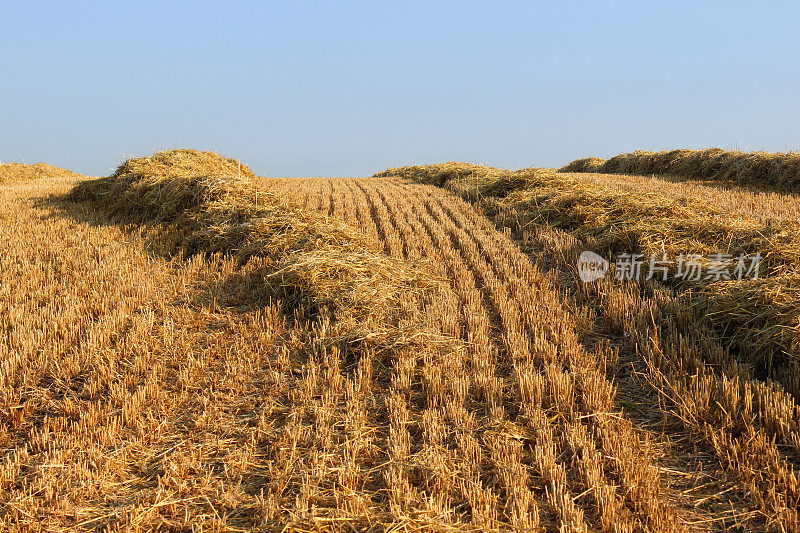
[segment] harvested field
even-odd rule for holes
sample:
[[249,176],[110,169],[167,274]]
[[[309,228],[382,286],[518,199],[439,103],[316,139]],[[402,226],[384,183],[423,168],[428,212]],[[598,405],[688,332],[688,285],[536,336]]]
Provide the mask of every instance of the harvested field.
[[407,167],[388,171],[380,175],[399,175],[427,183],[443,184],[455,193],[478,202],[483,210],[501,224],[523,232],[529,228],[545,228],[566,232],[571,238],[570,250],[561,250],[561,254],[576,255],[570,259],[575,266],[580,249],[590,249],[608,257],[620,253],[640,253],[647,257],[665,255],[673,259],[681,254],[728,254],[733,258],[740,254],[761,254],[760,280],[703,280],[672,287],[693,304],[714,316],[709,324],[756,374],[772,374],[797,396],[797,366],[800,359],[800,303],[797,299],[797,269],[800,256],[800,223],[797,215],[800,201],[792,194],[715,187],[699,183],[674,183],[656,178],[561,173],[546,169],[528,169],[513,171],[455,163],[424,167]]
[[0,164],[0,184],[12,183],[38,179],[57,179],[70,178],[77,179],[85,177],[79,174],[44,163],[29,164],[15,163],[8,163]]
[[770,187],[795,192],[800,191],[800,152],[783,153],[726,151],[718,147],[704,150],[694,150],[684,149],[659,152],[639,151],[618,155],[608,160],[590,157],[577,160],[561,168],[560,172],[596,172],[610,174],[663,175],[692,180],[712,180],[763,187]]
[[[617,378],[623,400],[633,404],[631,415],[648,426],[654,417],[641,402],[642,395],[655,394],[661,398],[662,424],[671,418],[681,429],[656,425],[674,444],[683,430],[692,439],[710,454],[721,471],[711,477],[733,477],[750,486],[753,511],[770,517],[767,528],[797,530],[797,486],[794,472],[798,461],[797,432],[800,410],[795,399],[783,387],[797,393],[796,328],[786,333],[792,344],[775,348],[784,358],[785,366],[770,379],[757,370],[763,359],[746,360],[760,353],[734,349],[739,342],[757,349],[756,340],[779,343],[772,335],[783,326],[797,328],[795,302],[776,308],[776,300],[746,301],[728,296],[739,287],[754,299],[769,288],[791,302],[793,285],[787,282],[785,271],[794,272],[793,254],[787,254],[773,275],[762,280],[674,287],[653,281],[640,283],[610,279],[586,285],[578,281],[575,267],[580,249],[608,250],[623,237],[629,246],[662,248],[671,246],[712,247],[731,243],[730,234],[723,240],[718,238],[716,225],[729,231],[755,222],[715,209],[713,203],[689,202],[665,181],[656,185],[663,194],[633,186],[622,190],[613,182],[626,179],[613,176],[609,183],[584,175],[562,175],[546,170],[509,171],[452,163],[443,165],[391,169],[380,174],[385,179],[401,176],[421,182],[438,184],[473,202],[501,228],[507,228],[538,264],[560,280],[560,291],[576,315],[591,319],[581,337],[593,341],[604,338],[621,349],[620,359],[628,364]],[[735,191],[734,195],[750,194],[752,204],[771,204],[777,197]],[[795,198],[781,195],[777,212],[791,212]],[[691,240],[681,239],[680,230],[689,222]],[[783,229],[791,232],[796,221],[786,217]],[[739,320],[751,327],[719,327]],[[644,391],[628,381],[644,382]],[[717,314],[704,317],[710,306]]]
[[[244,164],[207,152],[176,150],[127,161],[110,177],[93,180],[39,178],[0,186],[0,284],[3,324],[0,349],[0,519],[6,529],[80,530],[337,530],[708,531],[727,529],[797,531],[800,491],[794,469],[800,460],[800,410],[791,395],[729,350],[730,336],[701,321],[679,286],[618,282],[579,284],[571,265],[578,242],[611,250],[610,227],[643,246],[658,246],[658,233],[678,233],[669,246],[749,248],[774,243],[769,281],[792,273],[797,259],[782,246],[795,234],[763,233],[768,217],[779,230],[792,232],[790,197],[753,197],[753,203],[775,203],[772,214],[746,219],[714,213],[685,227],[700,210],[679,183],[670,202],[646,192],[614,185],[583,198],[581,177],[534,170],[515,172],[460,165],[395,169],[378,178],[257,178]],[[713,231],[696,231],[713,220]]]

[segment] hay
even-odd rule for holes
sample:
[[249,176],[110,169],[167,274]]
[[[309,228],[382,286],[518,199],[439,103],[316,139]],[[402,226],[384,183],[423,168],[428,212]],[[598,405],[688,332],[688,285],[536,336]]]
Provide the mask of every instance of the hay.
[[[387,170],[375,176],[399,176],[427,183],[436,183],[479,203],[485,212],[500,225],[512,228],[521,234],[536,227],[553,227],[568,232],[582,246],[609,257],[619,253],[641,253],[645,257],[666,255],[673,259],[681,254],[762,254],[760,280],[722,281],[703,280],[690,282],[670,278],[669,282],[678,295],[703,316],[720,339],[737,352],[741,360],[781,381],[787,388],[800,397],[800,240],[800,227],[796,221],[775,225],[762,223],[754,218],[729,213],[702,199],[673,198],[661,193],[644,190],[626,190],[586,176],[573,176],[548,169],[503,170],[458,163],[448,163],[443,165],[408,167]],[[641,157],[617,162],[639,165],[614,167],[627,171],[654,169],[655,154],[639,153]],[[694,152],[678,151],[689,157]]]
[[223,157],[211,152],[202,152],[194,150],[173,150],[165,152],[159,152],[151,156],[129,159],[119,166],[113,174],[107,177],[78,184],[69,194],[67,198],[74,201],[90,201],[100,204],[111,217],[118,221],[145,223],[172,222],[192,211],[221,202],[229,206],[247,204],[251,188],[248,181],[255,176],[248,167],[235,160]]
[[0,164],[0,184],[14,183],[31,180],[46,178],[50,179],[57,178],[81,178],[86,177],[80,174],[44,163],[26,164],[25,163],[8,163]]
[[659,152],[639,151],[618,155],[608,160],[597,168],[596,172],[616,174],[661,175],[671,175],[687,179],[729,181],[741,184],[772,187],[790,191],[800,191],[800,154],[795,152],[783,153],[726,151],[718,147],[704,150],[695,150],[683,149]]
[[383,177],[398,176],[438,186],[442,186],[453,180],[467,179],[481,181],[485,181],[495,176],[513,174],[512,171],[486,166],[455,162],[449,162],[441,164],[408,166],[388,169],[382,172],[376,173],[374,177]]
[[301,210],[267,188],[256,187],[252,170],[236,161],[213,153],[190,150],[173,150],[126,161],[110,176],[78,184],[65,198],[72,201],[87,201],[99,206],[114,222],[141,224],[155,227],[160,238],[159,247],[162,252],[187,256],[216,253],[235,258],[240,267],[257,258],[271,295],[296,310],[311,311],[318,320],[323,316],[349,326],[338,332],[338,339],[368,338],[373,347],[397,346],[399,342],[421,346],[425,340],[440,340],[438,335],[419,327],[415,334],[406,334],[404,329],[423,322],[422,317],[415,315],[419,307],[408,303],[421,298],[441,282],[422,268],[384,255],[375,242],[344,222]]
[[[741,357],[770,376],[781,370],[800,368],[800,273],[795,271],[789,274],[754,280],[724,281],[702,287],[697,294],[700,298],[699,304],[706,308],[708,317],[730,344],[740,352]],[[800,389],[786,387],[797,395]]]
[[210,151],[201,151],[189,149],[175,149],[160,152],[147,156],[129,159],[122,163],[110,177],[117,178],[127,175],[137,175],[143,177],[149,177],[190,178],[200,176],[235,176],[247,180],[256,177],[251,169],[237,160],[225,157]]
[[603,159],[595,157],[588,157],[575,160],[559,169],[559,172],[566,172],[564,173],[573,172],[581,173],[594,172],[598,172],[598,169],[607,161]]
[[592,241],[600,253],[632,252],[676,256],[680,254],[743,253],[761,253],[764,257],[763,268],[777,271],[800,264],[800,227],[766,226],[754,220],[731,215],[702,199],[674,199],[659,193],[628,191],[545,169],[525,169],[514,171],[456,163],[424,167],[406,167],[385,171],[375,176],[400,176],[426,183],[436,183],[469,198],[480,198],[486,214],[496,217],[512,217],[519,231],[536,224],[544,224],[568,231],[582,242]]

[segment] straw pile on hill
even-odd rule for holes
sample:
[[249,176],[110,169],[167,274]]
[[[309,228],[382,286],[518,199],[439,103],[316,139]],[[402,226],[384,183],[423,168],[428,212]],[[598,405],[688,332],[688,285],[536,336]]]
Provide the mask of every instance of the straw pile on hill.
[[240,267],[256,258],[270,293],[294,309],[310,312],[317,318],[324,316],[344,324],[340,339],[369,339],[372,345],[391,346],[424,342],[428,333],[418,329],[417,306],[408,304],[432,290],[439,281],[417,266],[389,258],[380,252],[377,244],[346,224],[315,213],[304,212],[254,184],[252,170],[237,161],[213,153],[190,150],[172,150],[126,161],[111,176],[78,184],[66,198],[73,201],[91,201],[101,208],[116,222],[143,224],[156,228],[162,250],[170,254],[181,253],[185,255],[219,253],[236,258]]
[[26,164],[25,163],[8,163],[0,164],[0,183],[11,183],[43,178],[57,178],[61,177],[76,178],[84,177],[82,175],[44,163]]
[[618,155],[594,167],[601,159],[587,165],[587,159],[581,159],[561,168],[560,172],[596,172],[612,174],[661,175],[669,175],[689,179],[727,181],[743,184],[774,187],[785,190],[795,191],[800,190],[800,153],[793,152],[787,153],[752,152],[727,151],[719,148],[712,148],[703,150],[680,149],[660,152],[638,151]]
[[467,179],[482,181],[500,175],[510,175],[514,172],[493,167],[456,162],[447,162],[447,163],[427,165],[418,165],[387,169],[374,175],[376,177],[399,176],[434,185],[442,186],[454,180]]
[[605,159],[594,157],[588,157],[575,160],[559,169],[560,172],[598,172],[598,169],[605,163]]

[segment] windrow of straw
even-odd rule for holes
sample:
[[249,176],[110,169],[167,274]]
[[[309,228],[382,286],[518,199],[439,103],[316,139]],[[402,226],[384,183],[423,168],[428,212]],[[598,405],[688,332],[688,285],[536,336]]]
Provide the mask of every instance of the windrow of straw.
[[667,280],[697,307],[708,311],[710,325],[742,359],[760,372],[782,377],[780,381],[796,394],[800,394],[800,388],[791,388],[800,358],[800,324],[797,311],[800,307],[800,294],[794,289],[800,258],[800,226],[793,220],[770,223],[739,213],[730,213],[704,200],[684,197],[675,198],[649,190],[629,190],[601,180],[544,169],[505,170],[459,163],[448,163],[424,167],[405,167],[381,172],[379,176],[401,176],[423,182],[442,184],[466,197],[479,200],[485,212],[500,223],[522,231],[537,224],[569,232],[581,246],[588,247],[609,258],[621,253],[641,253],[645,258],[665,256],[673,261],[679,256],[725,254],[735,257],[741,254],[761,254],[760,280],[703,279],[685,283],[672,276]]
[[800,190],[800,153],[793,152],[783,153],[727,151],[719,148],[713,148],[702,150],[682,149],[658,152],[638,151],[618,155],[606,161],[596,158],[579,159],[561,168],[560,172],[595,172],[611,174],[658,175],[669,175],[687,179],[727,181],[742,184],[773,187],[784,190],[795,191]]
[[734,280],[715,283],[700,292],[700,304],[706,308],[706,319],[711,321],[724,337],[728,338],[746,361],[757,366],[766,367],[765,371],[797,396],[800,395],[800,272],[794,269],[791,273],[754,280]]
[[37,179],[42,178],[79,178],[84,176],[73,172],[44,163],[26,164],[13,162],[9,163],[0,164],[0,184],[12,183]]
[[581,173],[594,172],[598,172],[600,167],[607,161],[603,159],[595,157],[588,157],[575,160],[559,169],[560,172],[577,172]]
[[[428,183],[438,183],[479,205],[501,227],[510,229],[525,248],[563,284],[564,295],[579,316],[587,317],[584,336],[593,343],[599,335],[622,347],[638,383],[643,376],[644,387],[626,384],[626,373],[618,373],[620,389],[632,388],[633,413],[679,422],[687,437],[670,433],[670,440],[691,442],[690,454],[707,451],[719,468],[711,477],[734,481],[723,492],[746,494],[754,511],[766,521],[743,529],[797,531],[800,527],[798,484],[794,466],[800,457],[800,424],[798,352],[800,295],[797,289],[797,227],[789,216],[772,225],[738,212],[727,213],[711,203],[668,195],[670,182],[659,183],[664,194],[624,187],[610,178],[605,186],[599,176],[559,174],[551,170],[510,171],[455,163],[426,167],[407,167],[381,172],[380,176],[399,176]],[[575,267],[578,253],[588,248],[609,255],[612,251],[705,253],[738,249],[757,249],[763,246],[773,251],[764,279],[677,284],[654,281],[632,282],[610,278],[586,285],[578,281]],[[775,197],[752,197],[753,205],[773,201]],[[757,371],[766,367],[773,379],[760,379]],[[790,205],[794,198],[781,198]]]
[[[439,281],[416,265],[389,258],[379,250],[377,243],[343,222],[297,208],[266,189],[258,188],[251,179],[254,175],[248,167],[214,153],[189,150],[173,150],[126,161],[111,176],[78,184],[67,197],[71,201],[91,201],[116,222],[148,225],[155,227],[161,250],[170,254],[181,253],[185,255],[217,253],[236,258],[240,267],[257,258],[269,293],[294,309],[303,309],[319,318],[323,315],[341,324],[340,339],[345,340],[364,340],[381,347],[424,342],[427,332],[418,328],[421,318],[415,315],[417,307],[408,303],[432,291]],[[448,345],[439,341],[430,345]]]
[[493,181],[494,177],[514,174],[514,172],[493,167],[455,162],[449,162],[438,164],[409,166],[389,169],[375,174],[374,177],[402,177],[433,185],[443,186],[452,181],[466,178],[482,181],[486,180]]
[[612,183],[604,184],[600,180],[588,181],[584,177],[566,175],[547,169],[526,169],[515,171],[458,163],[446,163],[424,167],[406,167],[385,171],[375,176],[400,176],[427,183],[443,184],[463,196],[482,199],[489,215],[505,214],[513,205],[513,217],[518,225],[544,224],[568,231],[583,242],[594,241],[597,252],[605,254],[635,252],[646,255],[663,254],[673,258],[681,254],[702,254],[725,253],[730,255],[758,253],[763,254],[762,272],[781,272],[800,263],[800,228],[795,224],[766,224],[754,218],[731,214],[706,201],[692,198],[672,198],[655,192],[625,190]]

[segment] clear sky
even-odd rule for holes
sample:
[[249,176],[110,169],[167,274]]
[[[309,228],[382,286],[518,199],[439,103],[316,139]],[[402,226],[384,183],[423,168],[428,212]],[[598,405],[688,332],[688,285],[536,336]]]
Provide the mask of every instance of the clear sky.
[[367,175],[392,165],[460,160],[506,167],[557,166],[586,155],[608,156],[631,150],[718,146],[754,150],[800,150],[800,2],[645,2],[371,2],[3,2],[0,14],[0,161],[44,161],[92,175],[105,175],[124,158],[175,146],[211,149],[240,159],[262,175]]

